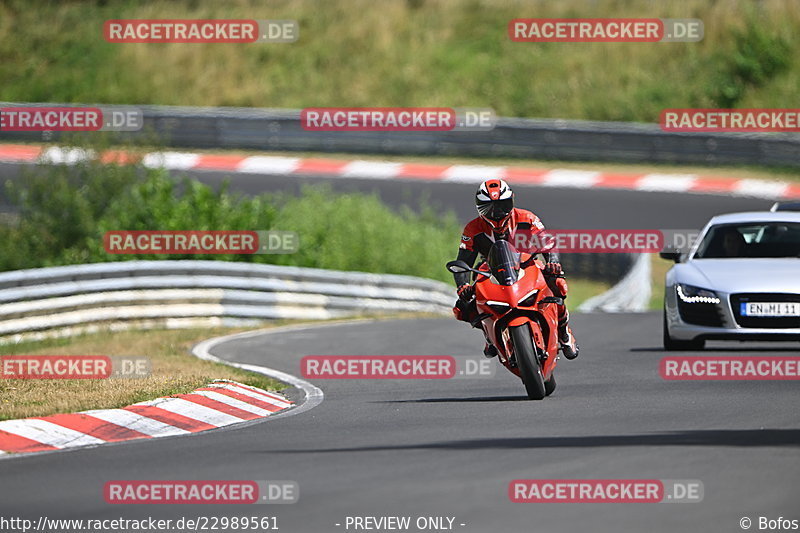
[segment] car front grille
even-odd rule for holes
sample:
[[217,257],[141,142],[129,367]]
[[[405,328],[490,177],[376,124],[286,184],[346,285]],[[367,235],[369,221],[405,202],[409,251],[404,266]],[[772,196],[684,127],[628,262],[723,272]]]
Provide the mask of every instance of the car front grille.
[[719,305],[708,303],[687,303],[678,298],[678,309],[682,320],[686,323],[696,325],[714,327],[721,327],[723,323]]
[[800,302],[800,294],[774,293],[739,293],[730,295],[730,301],[734,318],[739,326],[746,328],[762,328],[779,329],[800,328],[800,317],[750,317],[741,315],[741,304],[747,302]]

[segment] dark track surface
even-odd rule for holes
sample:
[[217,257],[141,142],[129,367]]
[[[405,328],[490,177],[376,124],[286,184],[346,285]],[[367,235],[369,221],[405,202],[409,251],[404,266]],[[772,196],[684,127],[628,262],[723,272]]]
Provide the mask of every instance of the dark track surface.
[[[800,492],[800,423],[797,382],[665,382],[658,377],[660,315],[648,313],[625,315],[575,315],[574,323],[584,349],[578,361],[559,361],[559,389],[545,402],[524,401],[522,383],[501,368],[494,378],[444,381],[316,381],[327,394],[323,403],[307,413],[229,431],[1,461],[0,515],[100,518],[124,517],[277,514],[282,532],[345,531],[335,525],[350,515],[455,515],[458,532],[579,531],[736,531],[741,516],[794,517]],[[265,365],[298,375],[303,354],[475,354],[481,335],[452,320],[440,319],[364,323],[281,333],[229,342],[213,350],[220,357]],[[290,479],[300,482],[300,502],[294,505],[245,507],[195,506],[110,506],[102,500],[102,484],[113,479]],[[699,503],[617,504],[512,504],[506,494],[508,483],[516,478],[604,478],[699,479],[705,486],[705,500]],[[747,345],[714,343],[712,354],[797,354],[797,344]]]
[[[797,382],[666,382],[659,379],[660,314],[574,316],[573,323],[584,352],[576,362],[560,361],[557,392],[544,402],[525,402],[521,382],[501,368],[493,379],[443,381],[316,381],[326,394],[324,402],[309,412],[233,430],[0,461],[0,516],[83,518],[277,515],[282,532],[342,531],[346,515],[455,516],[456,532],[501,532],[740,531],[739,518],[760,516],[800,518],[800,414]],[[482,335],[450,319],[368,323],[255,337],[218,346],[214,354],[227,359],[260,364],[299,375],[299,358],[309,354],[478,354]],[[551,228],[698,228],[716,213],[767,208],[771,201],[703,195],[518,187],[518,205],[534,209]],[[284,506],[113,506],[103,503],[103,483],[117,479],[262,479],[299,481],[300,503]],[[511,504],[507,498],[508,482],[520,478],[606,478],[699,479],[705,486],[705,501],[693,504]],[[462,221],[473,216],[473,184],[235,175],[231,188],[250,194],[277,190],[296,191],[302,183],[328,182],[336,190],[374,191],[391,205],[415,204],[421,196],[456,212]],[[798,354],[798,344],[746,345],[719,343],[716,355]],[[217,185],[226,174],[201,172],[191,174],[208,183]],[[18,174],[19,166],[0,164],[0,181]],[[0,212],[9,209],[0,195]]]

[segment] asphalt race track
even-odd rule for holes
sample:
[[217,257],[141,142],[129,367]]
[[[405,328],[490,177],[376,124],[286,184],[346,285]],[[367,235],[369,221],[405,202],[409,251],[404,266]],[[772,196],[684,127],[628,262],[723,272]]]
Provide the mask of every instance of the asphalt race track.
[[[577,361],[560,361],[555,395],[541,402],[525,401],[521,382],[501,368],[494,377],[465,380],[316,381],[326,394],[322,404],[308,412],[239,429],[1,461],[3,514],[78,518],[276,515],[281,530],[305,532],[341,531],[346,516],[372,515],[453,516],[463,532],[580,531],[736,531],[741,516],[793,516],[800,493],[800,427],[798,423],[796,382],[664,382],[658,376],[660,315],[650,313],[633,315],[578,315],[573,319],[584,350]],[[267,335],[221,344],[213,352],[226,359],[262,364],[298,375],[302,355],[475,354],[482,335],[448,319],[366,322]],[[301,488],[299,504],[260,506],[114,506],[103,503],[102,488],[106,481],[131,479],[249,479],[296,480]],[[518,478],[696,479],[704,483],[705,499],[698,503],[558,504],[522,504],[508,502],[507,483]],[[713,354],[796,354],[796,344],[752,345],[712,344]]]
[[[1,460],[0,515],[35,518],[118,518],[225,516],[278,516],[279,531],[307,533],[344,531],[346,516],[455,516],[455,530],[470,533],[502,532],[741,531],[739,520],[747,515],[757,525],[759,516],[800,518],[800,421],[797,382],[666,382],[659,377],[661,313],[574,315],[573,325],[583,350],[579,360],[559,362],[557,392],[542,402],[526,401],[522,382],[501,368],[494,377],[466,380],[314,381],[326,393],[322,404],[307,412],[231,430]],[[221,344],[212,353],[224,359],[259,364],[300,376],[300,358],[305,355],[478,355],[483,336],[460,323],[444,318],[355,323],[267,334]],[[531,207],[555,228],[698,228],[713,214],[742,209],[764,209],[772,203],[767,200],[659,193],[531,188],[518,188],[518,205]],[[292,505],[253,506],[107,505],[101,492],[106,481],[139,479],[295,480],[300,484],[300,501]],[[562,504],[511,504],[507,494],[509,482],[519,478],[558,479],[694,479],[704,483],[704,501],[697,503]],[[329,181],[338,189],[377,190],[383,197],[403,203],[428,192],[432,200],[454,209],[463,220],[472,215],[473,185],[307,179],[297,181]],[[706,355],[797,355],[799,343],[762,344],[710,343]],[[234,188],[248,193],[297,187],[297,182],[284,177],[256,176],[234,180]],[[18,167],[2,165],[0,177],[15,175]],[[222,175],[202,173],[202,179],[214,184]]]

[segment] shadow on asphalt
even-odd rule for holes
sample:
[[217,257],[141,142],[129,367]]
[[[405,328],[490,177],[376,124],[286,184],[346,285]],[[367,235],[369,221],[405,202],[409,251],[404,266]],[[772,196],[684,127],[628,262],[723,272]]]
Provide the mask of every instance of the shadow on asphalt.
[[[412,444],[368,446],[337,448],[323,448],[292,450],[279,450],[278,453],[324,453],[436,449],[449,450],[514,449],[567,448],[626,447],[644,446],[648,447],[675,446],[784,447],[800,447],[800,429],[776,429],[774,430],[690,430],[665,433],[633,435],[613,435],[558,437],[532,437],[458,440],[439,442]],[[263,452],[276,453],[275,449]]]
[[460,403],[485,402],[528,401],[527,395],[519,395],[517,396],[473,397],[432,398],[403,400],[386,400],[371,402],[372,403]]
[[800,345],[794,347],[790,346],[766,347],[762,345],[758,346],[737,347],[733,346],[727,347],[707,347],[702,350],[684,351],[667,351],[662,348],[652,347],[636,347],[628,349],[631,352],[659,352],[665,354],[678,356],[684,354],[702,354],[705,352],[791,352],[796,353],[800,352]]

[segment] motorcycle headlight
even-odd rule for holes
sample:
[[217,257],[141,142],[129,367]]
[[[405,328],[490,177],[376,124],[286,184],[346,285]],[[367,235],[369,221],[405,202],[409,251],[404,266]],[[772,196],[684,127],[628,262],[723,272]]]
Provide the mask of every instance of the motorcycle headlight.
[[678,284],[676,287],[678,298],[685,303],[696,303],[719,304],[720,300],[716,293],[710,290],[697,287],[685,284]]
[[539,291],[537,290],[533,290],[527,294],[520,300],[519,304],[520,306],[531,307],[535,304],[537,296]]
[[491,300],[486,302],[486,306],[487,305],[496,312],[504,312],[509,310],[510,308],[509,304],[505,303],[506,302],[492,301]]

